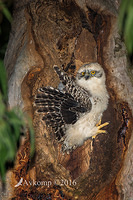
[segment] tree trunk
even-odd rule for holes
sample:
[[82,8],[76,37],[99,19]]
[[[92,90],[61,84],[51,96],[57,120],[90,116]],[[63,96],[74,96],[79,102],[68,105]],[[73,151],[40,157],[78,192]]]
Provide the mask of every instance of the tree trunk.
[[[51,196],[51,199],[59,199],[116,200],[120,200],[133,199],[133,185],[132,177],[133,169],[132,165],[133,159],[133,136],[132,136],[133,90],[131,82],[132,71],[127,66],[126,49],[119,35],[117,27],[118,10],[119,4],[117,1],[99,1],[57,0],[26,0],[16,0],[11,34],[5,58],[5,65],[8,73],[9,87],[9,103],[11,107],[17,105],[20,107],[32,117],[35,130],[36,147],[36,151],[34,159],[30,161],[29,156],[29,142],[28,140],[22,145],[17,157],[17,161],[11,176],[13,192],[12,196],[21,199],[46,199]],[[45,123],[41,120],[42,116],[37,114],[33,106],[34,98],[38,89],[42,86],[49,86],[58,87],[59,82],[58,78],[53,69],[53,65],[57,65],[65,68],[68,74],[74,75],[81,65],[90,62],[99,62],[105,70],[107,79],[106,83],[110,98],[109,105],[103,116],[103,122],[108,121],[110,122],[107,130],[108,134],[99,134],[95,139],[91,147],[92,141],[88,139],[82,146],[75,149],[72,153],[63,155],[60,151],[60,144],[55,140],[54,133],[47,130]],[[22,185],[18,187],[13,187],[23,177]]]

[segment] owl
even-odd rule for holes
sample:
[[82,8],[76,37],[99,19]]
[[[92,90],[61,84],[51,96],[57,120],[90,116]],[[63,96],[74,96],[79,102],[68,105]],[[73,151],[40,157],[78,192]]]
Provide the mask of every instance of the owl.
[[109,124],[108,122],[101,124],[103,112],[107,109],[109,97],[106,87],[105,81],[106,81],[105,73],[103,69],[100,64],[96,63],[87,63],[80,67],[77,73],[75,78],[68,76],[66,72],[58,68],[58,66],[54,66],[54,69],[59,77],[60,80],[63,85],[63,90],[56,89],[52,87],[43,87],[38,89],[38,92],[35,98],[35,104],[37,108],[37,112],[42,114],[42,120],[44,120],[47,126],[52,128],[57,140],[62,143],[62,151],[65,152],[65,151],[69,152],[78,147],[79,146],[83,145],[84,141],[90,138],[95,138],[98,134],[107,132],[101,129]]

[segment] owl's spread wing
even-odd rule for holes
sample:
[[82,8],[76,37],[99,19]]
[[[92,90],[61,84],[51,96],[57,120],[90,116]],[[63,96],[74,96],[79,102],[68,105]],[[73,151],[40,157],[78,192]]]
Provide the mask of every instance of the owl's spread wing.
[[90,111],[92,107],[92,104],[90,98],[92,96],[90,92],[89,94],[89,91],[87,91],[82,87],[81,87],[77,84],[76,83],[74,79],[67,75],[68,74],[63,71],[64,70],[59,69],[59,67],[55,65],[54,68],[54,69],[58,75],[60,80],[64,86],[66,92],[67,92],[72,95],[74,99],[85,107],[86,107],[88,111]]
[[45,120],[47,126],[51,126],[54,130],[56,135],[59,141],[65,134],[65,125],[69,124],[73,124],[78,120],[80,113],[83,113],[87,111],[87,110],[85,107],[81,106],[79,102],[78,102],[69,94],[65,92],[62,92],[58,90],[51,87],[43,87],[38,90],[38,93],[35,100],[35,103],[38,108],[38,112],[40,112],[45,113],[45,114],[42,119]]

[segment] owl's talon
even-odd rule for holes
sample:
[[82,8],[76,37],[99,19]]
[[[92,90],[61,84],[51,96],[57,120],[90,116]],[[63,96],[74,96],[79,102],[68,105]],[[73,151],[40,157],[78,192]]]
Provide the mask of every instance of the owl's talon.
[[[110,124],[109,123],[109,122],[106,122],[98,126],[96,125],[98,128],[97,133],[96,131],[96,135],[92,136],[92,139],[95,139],[96,136],[101,133],[107,133],[107,131],[106,130],[102,130],[100,129]],[[100,119],[99,123],[101,121]]]
[[92,135],[92,139],[96,139],[94,138],[98,135],[97,134],[93,136]]
[[98,129],[97,134],[103,133],[107,133],[107,131],[105,130],[99,130]]
[[97,127],[101,125],[101,120],[102,122],[101,118],[98,123],[96,125]]
[[98,130],[110,124],[108,123],[110,122],[106,122],[98,126]]

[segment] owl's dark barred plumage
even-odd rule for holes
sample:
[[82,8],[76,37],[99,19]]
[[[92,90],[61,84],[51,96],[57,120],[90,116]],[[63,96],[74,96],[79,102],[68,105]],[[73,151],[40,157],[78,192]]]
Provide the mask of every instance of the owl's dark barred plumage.
[[86,64],[81,67],[78,72],[75,80],[69,76],[62,70],[60,70],[56,65],[54,68],[60,79],[60,80],[64,86],[64,91],[59,90],[51,87],[43,87],[38,89],[38,93],[36,96],[35,103],[37,107],[38,112],[44,115],[42,118],[46,123],[47,126],[52,128],[56,135],[57,141],[63,141],[63,151],[69,151],[78,146],[82,145],[84,141],[90,137],[96,136],[97,134],[107,132],[99,129],[106,125],[109,123],[104,123],[103,125],[97,126],[98,123],[101,118],[104,111],[107,107],[108,103],[108,99],[109,97],[106,89],[105,80],[105,74],[103,68],[97,63],[89,63],[91,64]]
[[42,118],[46,123],[47,126],[51,126],[54,130],[57,138],[60,141],[65,134],[65,124],[73,124],[77,121],[79,117],[79,113],[83,113],[87,111],[87,108],[81,106],[78,102],[74,100],[73,96],[72,96],[68,93],[64,92],[64,93],[58,90],[51,87],[43,87],[38,90],[38,94],[37,94],[35,102],[39,107],[38,112],[46,113],[46,115]]

